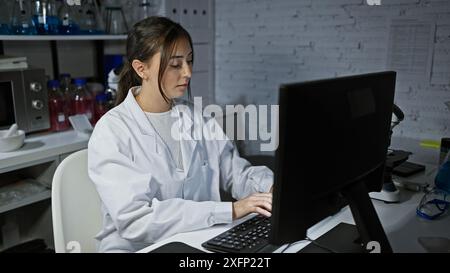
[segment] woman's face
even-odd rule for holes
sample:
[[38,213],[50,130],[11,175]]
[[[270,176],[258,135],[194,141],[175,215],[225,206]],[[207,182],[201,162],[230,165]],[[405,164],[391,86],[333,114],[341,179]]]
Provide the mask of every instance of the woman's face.
[[[174,53],[171,57],[162,78],[161,85],[164,93],[169,99],[176,98],[183,96],[187,89],[192,73],[193,56],[192,49],[189,43],[186,39],[180,39],[176,44]],[[158,90],[158,76],[161,58],[161,54],[157,53],[152,59],[149,70],[149,81],[153,90]]]

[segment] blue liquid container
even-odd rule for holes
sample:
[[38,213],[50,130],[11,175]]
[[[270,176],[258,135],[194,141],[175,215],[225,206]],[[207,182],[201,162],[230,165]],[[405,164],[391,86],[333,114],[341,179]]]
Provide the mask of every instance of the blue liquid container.
[[10,28],[8,24],[0,24],[0,35],[7,35],[11,34],[11,32]]
[[80,27],[77,21],[76,20],[76,16],[75,9],[72,7],[68,6],[66,2],[64,2],[60,9],[58,13],[59,25],[59,34],[64,35],[75,35],[80,34]]
[[33,35],[37,33],[33,22],[30,15],[29,8],[25,3],[17,1],[14,5],[13,11],[13,15],[11,20],[11,24],[10,33],[14,35]]

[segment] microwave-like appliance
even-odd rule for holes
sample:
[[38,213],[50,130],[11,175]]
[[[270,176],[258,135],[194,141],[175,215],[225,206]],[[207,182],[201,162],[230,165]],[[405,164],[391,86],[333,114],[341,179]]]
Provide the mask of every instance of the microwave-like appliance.
[[4,71],[0,71],[0,129],[4,129],[9,128],[12,124],[16,123],[20,129],[28,133],[48,129],[50,126],[49,120],[48,99],[45,73],[44,69],[36,68],[31,68],[27,69],[20,69]]

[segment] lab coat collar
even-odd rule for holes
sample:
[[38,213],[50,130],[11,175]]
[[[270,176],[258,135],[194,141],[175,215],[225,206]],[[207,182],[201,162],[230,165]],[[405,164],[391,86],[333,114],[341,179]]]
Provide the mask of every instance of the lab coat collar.
[[[140,86],[135,86],[130,89],[124,101],[126,107],[130,112],[135,120],[136,120],[142,134],[147,135],[155,135],[156,131],[150,123],[147,118],[144,111],[140,107],[135,98],[135,94],[139,93]],[[188,134],[192,135],[190,131],[194,123],[194,113],[190,107],[189,114],[181,114],[187,111],[183,111],[183,107],[189,107],[188,103],[184,101],[179,99],[174,99],[174,111],[175,109],[179,119],[181,119],[181,126],[180,128],[183,134]]]
[[[180,127],[182,136],[181,145],[184,170],[186,177],[189,173],[189,171],[192,160],[198,141],[192,138],[190,130],[192,128],[194,121],[194,114],[191,109],[189,114],[179,114],[183,112],[180,107],[190,107],[181,100],[175,100],[174,108],[178,116],[178,122],[181,122]],[[124,101],[125,106],[136,121],[139,128],[142,134],[145,135],[157,137],[157,133],[155,129],[148,120],[144,112],[136,101],[135,96],[139,91],[140,86],[135,86],[130,89]],[[158,149],[155,144],[156,152],[160,155],[160,149]]]
[[156,135],[156,131],[155,130],[146,117],[144,112],[140,107],[135,98],[135,94],[139,93],[140,86],[131,87],[124,101],[125,106],[131,114],[136,122],[142,134],[152,136]]

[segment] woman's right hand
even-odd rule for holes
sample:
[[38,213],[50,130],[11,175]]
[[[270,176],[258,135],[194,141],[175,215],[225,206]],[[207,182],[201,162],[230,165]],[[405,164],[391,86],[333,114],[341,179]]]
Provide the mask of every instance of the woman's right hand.
[[240,200],[233,203],[233,220],[239,219],[251,213],[258,213],[264,216],[269,217],[271,216],[272,204],[272,193],[255,193],[245,198]]

